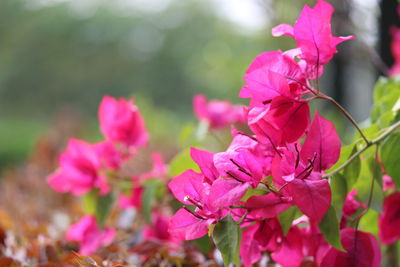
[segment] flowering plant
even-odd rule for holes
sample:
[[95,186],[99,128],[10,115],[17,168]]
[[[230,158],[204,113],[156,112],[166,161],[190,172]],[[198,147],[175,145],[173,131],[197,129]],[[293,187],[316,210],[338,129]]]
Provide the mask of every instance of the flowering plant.
[[[227,149],[218,153],[210,152],[199,146],[186,149],[172,160],[168,168],[158,154],[154,154],[153,171],[127,178],[122,175],[123,165],[138,154],[139,148],[146,145],[148,138],[143,119],[133,101],[104,97],[99,110],[100,127],[106,141],[91,145],[84,141],[70,140],[66,151],[60,157],[60,167],[47,181],[56,191],[82,195],[87,216],[68,230],[67,239],[80,242],[80,254],[90,254],[119,236],[114,229],[104,226],[110,214],[115,195],[119,194],[120,209],[133,208],[142,213],[146,225],[141,238],[129,251],[141,255],[141,263],[151,263],[157,253],[175,255],[171,261],[176,261],[178,253],[190,254],[183,240],[212,240],[227,267],[231,263],[248,267],[264,259],[284,267],[311,266],[380,266],[382,261],[381,245],[391,245],[400,238],[398,211],[400,202],[398,187],[400,183],[400,170],[396,164],[399,160],[400,136],[399,131],[400,87],[395,78],[390,79],[382,78],[376,87],[370,125],[363,129],[354,121],[350,114],[331,97],[321,92],[318,81],[324,71],[324,66],[335,56],[337,45],[354,37],[337,37],[332,34],[330,20],[334,10],[329,3],[319,0],[314,7],[305,6],[294,26],[282,24],[272,29],[273,36],[288,36],[296,40],[296,49],[261,53],[248,67],[239,97],[251,99],[247,107],[235,106],[226,101],[208,101],[201,94],[194,98],[195,115],[214,132],[236,122],[240,126],[231,128],[232,140]],[[351,143],[343,146],[334,124],[317,111],[312,115],[309,106],[319,99],[330,102],[353,124],[357,131]]]

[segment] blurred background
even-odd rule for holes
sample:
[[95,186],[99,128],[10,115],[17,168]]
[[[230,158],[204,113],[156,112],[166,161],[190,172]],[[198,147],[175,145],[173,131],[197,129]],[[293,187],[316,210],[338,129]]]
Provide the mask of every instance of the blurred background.
[[[245,70],[255,56],[264,51],[280,49],[284,50],[294,47],[294,42],[287,37],[273,38],[270,33],[271,27],[280,23],[293,24],[305,2],[312,5],[316,1],[283,0],[63,0],[0,0],[0,171],[22,161],[30,155],[51,149],[49,142],[63,142],[70,137],[79,137],[94,141],[100,138],[97,123],[97,107],[104,94],[127,97],[134,96],[135,101],[143,113],[152,138],[152,147],[156,148],[166,143],[175,144],[176,136],[187,123],[195,123],[192,107],[193,94],[202,93],[211,98],[228,99],[236,103],[247,103],[237,97],[243,82],[242,78]],[[389,51],[390,38],[389,31],[390,26],[398,23],[397,0],[330,0],[336,9],[333,20],[334,32],[338,35],[355,34],[356,40],[340,45],[340,52],[326,69],[321,87],[344,105],[359,122],[365,120],[369,115],[373,86],[379,74],[383,74],[392,61]],[[346,126],[341,127],[342,135],[346,135]]]

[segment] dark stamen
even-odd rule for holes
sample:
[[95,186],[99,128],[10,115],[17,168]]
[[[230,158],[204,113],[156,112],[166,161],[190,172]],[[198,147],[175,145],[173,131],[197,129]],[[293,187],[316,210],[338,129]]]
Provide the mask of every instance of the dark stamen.
[[197,214],[193,211],[188,208],[189,207],[184,206],[183,208],[197,218],[202,220],[206,220],[207,219]]

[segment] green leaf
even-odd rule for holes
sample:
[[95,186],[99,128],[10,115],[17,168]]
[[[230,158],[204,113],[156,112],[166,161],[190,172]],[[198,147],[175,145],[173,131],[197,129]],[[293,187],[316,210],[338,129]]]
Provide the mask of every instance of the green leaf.
[[212,248],[211,244],[210,243],[210,237],[207,235],[206,235],[201,238],[200,238],[193,240],[193,241],[197,247],[202,253],[206,255],[210,253]]
[[96,213],[95,213],[97,221],[101,228],[104,224],[111,210],[114,200],[114,198],[112,192],[108,194],[103,196],[99,196],[97,200],[96,211]]
[[278,215],[278,219],[282,228],[282,230],[285,236],[286,236],[291,226],[294,219],[295,219],[296,215],[298,212],[298,208],[294,206],[291,206],[286,210]]
[[176,176],[188,169],[192,169],[199,172],[199,168],[197,164],[191,159],[190,154],[190,148],[186,148],[173,158],[170,164],[169,174],[172,176]]
[[[347,184],[347,188],[352,188],[352,186],[356,183],[360,173],[361,166],[361,162],[359,156],[357,156],[357,157],[353,159],[351,163],[345,167],[343,171],[343,175],[345,179]],[[348,158],[350,157],[358,151],[356,146],[355,144]]]
[[358,194],[358,196],[363,203],[367,204],[369,200],[371,192],[371,185],[372,187],[372,191],[371,206],[369,207],[379,212],[381,212],[384,196],[382,189],[373,176],[374,176],[371,170],[368,165],[369,165],[368,160],[364,160],[361,165],[361,169],[360,176],[357,182],[354,186]]
[[83,195],[82,201],[82,205],[83,209],[86,214],[95,214],[96,212],[97,199],[98,195],[98,190],[96,189],[94,189],[87,193],[88,194]]
[[400,166],[399,168],[400,160],[400,133],[396,132],[391,134],[384,142],[380,149],[380,158],[387,174],[392,178],[394,183],[396,184],[397,188],[400,188]]
[[247,201],[250,197],[255,196],[264,195],[268,192],[264,189],[266,187],[259,188],[255,188],[249,187],[246,192],[244,196],[242,197],[241,201]]
[[234,222],[230,215],[229,215],[217,223],[214,229],[213,234],[213,239],[216,246],[220,252],[221,252],[225,267],[229,266],[230,263],[233,263],[240,267],[239,251],[240,247],[241,231],[239,225]]
[[332,201],[331,205],[335,208],[336,212],[337,218],[341,218],[343,205],[347,195],[349,189],[348,189],[345,177],[342,174],[338,173],[332,177],[330,182],[331,186],[332,196]]
[[372,234],[379,240],[378,235],[379,230],[378,223],[379,220],[378,219],[379,214],[375,210],[369,209],[366,214],[363,215],[360,220],[359,226],[361,230],[368,232]]
[[327,211],[322,220],[318,225],[320,230],[324,237],[327,242],[337,249],[344,252],[345,251],[341,243],[340,236],[339,224],[338,220],[336,216],[336,212],[334,207],[330,206],[329,210]]
[[338,160],[330,169],[325,172],[328,173],[329,173],[333,171],[344,163],[349,157],[353,149],[353,145],[346,145],[348,146],[343,146],[341,149],[340,156]]
[[150,223],[151,222],[151,218],[152,206],[156,197],[158,185],[158,181],[154,179],[150,180],[148,180],[144,186],[145,187],[142,198],[142,209],[143,213],[146,223]]

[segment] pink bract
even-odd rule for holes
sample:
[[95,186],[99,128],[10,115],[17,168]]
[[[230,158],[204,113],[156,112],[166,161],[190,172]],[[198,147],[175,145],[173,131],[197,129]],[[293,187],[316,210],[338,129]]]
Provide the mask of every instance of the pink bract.
[[[332,247],[328,250],[325,256],[322,261],[321,266],[328,267],[334,267],[338,266],[345,267],[377,267],[381,266],[381,253],[379,245],[374,236],[369,233],[358,231],[352,228],[341,229],[341,240],[343,247],[347,252],[343,252],[339,251]],[[357,238],[357,242],[355,242],[355,238]]]
[[300,58],[306,61],[308,65],[307,71],[308,77],[318,77],[323,73],[319,67],[329,62],[337,51],[336,46],[342,42],[354,38],[353,36],[341,37],[336,37],[332,35],[331,24],[331,19],[334,9],[329,3],[322,0],[319,0],[316,5],[312,8],[306,5],[303,9],[293,28],[286,24],[279,25],[272,30],[274,36],[286,35],[296,39],[297,47],[301,49],[301,53]]
[[222,128],[234,123],[243,123],[245,120],[245,116],[244,107],[239,105],[232,105],[229,101],[212,100],[207,103],[207,100],[205,96],[200,94],[193,97],[193,104],[194,112],[197,118],[201,121],[208,122],[212,129]]
[[70,241],[77,241],[80,245],[80,253],[84,255],[88,255],[92,254],[97,251],[100,247],[109,245],[113,240],[116,234],[116,230],[108,227],[100,229],[98,225],[95,217],[89,215],[83,217],[80,221],[70,226],[69,230],[66,234],[66,239]]
[[86,193],[95,188],[99,189],[101,194],[105,194],[110,190],[104,178],[100,173],[99,170],[102,166],[101,159],[94,146],[81,140],[71,139],[68,143],[66,151],[62,153],[59,159],[60,164],[60,168],[54,173],[48,177],[48,184],[55,190],[62,193],[70,192],[75,195],[81,195]]
[[397,241],[400,237],[400,192],[395,192],[385,198],[383,205],[383,211],[381,215],[380,213],[379,220],[379,234],[382,244],[389,245]]
[[145,127],[144,121],[136,105],[135,106],[132,99],[128,101],[122,98],[116,99],[109,96],[105,96],[102,101],[99,108],[99,118],[101,130],[106,139],[112,142],[121,144],[134,151],[137,147],[141,147],[147,144],[148,138],[149,138],[148,133]]

